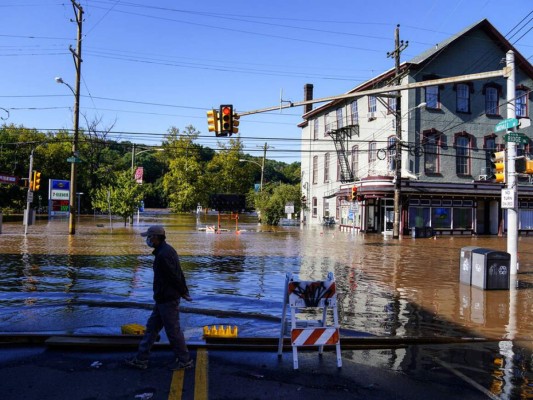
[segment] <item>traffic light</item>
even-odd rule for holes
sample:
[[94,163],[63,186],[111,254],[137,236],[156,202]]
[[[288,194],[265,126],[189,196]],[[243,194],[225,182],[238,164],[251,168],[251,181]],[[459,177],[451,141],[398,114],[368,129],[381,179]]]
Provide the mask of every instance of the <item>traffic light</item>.
[[239,132],[239,128],[238,130],[240,116],[235,112],[233,113],[232,126],[232,133],[236,134]]
[[208,127],[209,132],[215,132],[216,136],[220,135],[219,134],[219,119],[217,110],[213,109],[207,111],[207,115]]
[[503,183],[506,181],[505,160],[505,151],[500,151],[498,152],[493,152],[491,155],[492,166],[493,170],[493,174],[491,175],[491,179],[498,183]]
[[233,105],[220,105],[220,119],[221,121],[220,126],[220,130],[221,136],[225,136],[233,134]]
[[41,173],[42,172],[37,171],[33,171],[33,176],[30,183],[30,190],[33,191],[37,191],[40,189]]
[[526,163],[525,172],[527,174],[533,174],[533,160],[526,159]]
[[356,201],[357,197],[357,187],[355,186],[352,187],[351,196],[351,201]]
[[527,160],[526,160],[525,156],[520,156],[516,158],[515,159],[515,172],[521,174],[526,173]]

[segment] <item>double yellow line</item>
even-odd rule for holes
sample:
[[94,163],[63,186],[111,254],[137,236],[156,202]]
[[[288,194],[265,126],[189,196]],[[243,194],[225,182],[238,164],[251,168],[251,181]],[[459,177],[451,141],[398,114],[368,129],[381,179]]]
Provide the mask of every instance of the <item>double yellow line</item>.
[[[208,354],[206,349],[198,348],[196,356],[194,390],[194,400],[208,400]],[[180,370],[174,371],[172,378],[168,400],[181,400],[182,398],[185,370]]]

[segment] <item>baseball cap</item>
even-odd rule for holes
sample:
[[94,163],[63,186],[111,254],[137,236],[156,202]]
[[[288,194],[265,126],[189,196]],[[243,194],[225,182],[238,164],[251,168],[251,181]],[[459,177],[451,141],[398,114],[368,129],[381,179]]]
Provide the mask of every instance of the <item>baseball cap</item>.
[[165,236],[166,235],[163,226],[159,225],[153,225],[148,228],[146,232],[142,232],[141,235],[143,237],[155,235]]

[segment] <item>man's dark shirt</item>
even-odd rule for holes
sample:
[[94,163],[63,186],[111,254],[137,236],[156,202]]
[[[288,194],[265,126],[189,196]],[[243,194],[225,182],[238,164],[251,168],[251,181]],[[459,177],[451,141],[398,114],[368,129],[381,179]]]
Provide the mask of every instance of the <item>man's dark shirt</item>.
[[180,265],[179,257],[175,249],[164,241],[151,253],[155,256],[153,264],[154,277],[153,282],[154,299],[156,303],[164,303],[180,299],[184,295],[189,293],[184,275]]

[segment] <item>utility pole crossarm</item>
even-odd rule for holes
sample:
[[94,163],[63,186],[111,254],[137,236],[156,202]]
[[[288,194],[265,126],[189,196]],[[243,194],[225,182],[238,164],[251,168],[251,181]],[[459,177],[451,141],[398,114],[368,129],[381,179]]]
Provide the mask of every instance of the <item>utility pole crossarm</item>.
[[495,78],[504,76],[508,73],[508,69],[504,69],[480,73],[469,74],[446,78],[437,79],[420,82],[415,82],[402,85],[390,86],[362,91],[352,92],[339,95],[321,98],[291,103],[286,105],[279,105],[271,107],[237,113],[241,116],[249,115],[272,111],[278,111],[281,109],[289,108],[311,104],[333,101],[342,99],[357,98],[372,95],[377,95],[382,94],[386,97],[392,97],[388,92],[399,91],[421,88],[430,86],[434,86],[455,83]]

